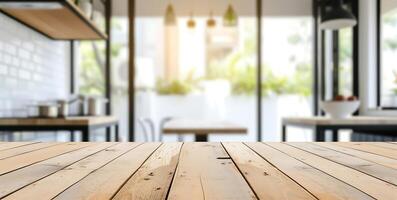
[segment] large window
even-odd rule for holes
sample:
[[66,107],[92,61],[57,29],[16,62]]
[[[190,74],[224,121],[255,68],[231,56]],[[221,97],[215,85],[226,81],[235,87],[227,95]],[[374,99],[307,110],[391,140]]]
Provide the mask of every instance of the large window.
[[[263,63],[262,68],[262,89],[263,93],[262,102],[262,117],[263,141],[279,141],[280,137],[277,133],[281,133],[280,126],[282,117],[300,117],[311,116],[313,113],[313,94],[312,90],[313,78],[313,21],[311,16],[294,16],[272,15],[268,14],[263,17],[262,38],[263,53],[262,54]],[[288,136],[288,141],[310,141],[312,137],[311,132],[303,129],[290,129],[295,133]]]
[[[248,134],[236,135],[210,135],[210,141],[257,141],[258,124],[262,125],[262,141],[280,141],[281,118],[289,116],[312,116],[313,53],[313,22],[311,0],[289,0],[294,6],[287,8],[278,0],[264,1],[262,17],[262,55],[258,55],[258,25],[255,0],[214,1],[214,6],[196,8],[190,5],[200,2],[195,0],[162,2],[158,9],[152,6],[153,0],[136,0],[137,12],[135,18],[135,89],[133,94],[135,98],[135,137],[137,141],[152,140],[151,135],[147,132],[154,132],[156,141],[160,136],[162,121],[170,117],[231,122],[248,128]],[[112,25],[112,111],[120,120],[120,130],[123,140],[127,140],[128,126],[128,103],[128,18],[124,16],[113,17]],[[102,43],[81,43],[82,64],[80,91],[87,94],[104,95],[104,86],[100,55],[103,50]],[[238,15],[237,26],[229,27],[223,25],[223,14],[230,2],[235,8]],[[263,95],[261,100],[262,110],[262,121],[257,121],[258,89],[257,73],[259,68],[257,64],[258,56],[262,58],[262,78],[260,88]],[[164,19],[165,9],[168,3],[173,3],[177,19],[175,25],[166,25]],[[295,130],[293,131],[307,134],[294,134],[289,140],[310,141],[312,137],[310,131]],[[216,27],[207,27],[207,21],[210,17],[211,8],[216,22]],[[154,129],[142,126],[139,121],[153,121]],[[174,141],[178,139],[175,134],[162,137],[163,141]],[[189,27],[187,22],[192,19],[195,21],[196,27]],[[185,141],[193,141],[193,136],[183,136]]]
[[[267,141],[279,141],[281,137],[277,133],[281,132],[281,118],[287,116],[312,116],[313,50],[313,21],[310,1],[301,0],[297,9],[286,9],[277,1],[271,1],[273,8],[269,9],[264,5],[262,16],[262,73],[262,122],[257,122],[257,48],[258,42],[257,30],[256,1],[229,1],[236,7],[238,15],[238,25],[234,27],[225,27],[222,22],[223,11],[228,5],[222,2],[216,1],[214,15],[217,25],[212,28],[206,26],[210,11],[204,8],[194,10],[193,20],[197,23],[194,28],[189,28],[187,24],[191,17],[183,11],[183,7],[178,4],[174,4],[177,15],[177,25],[165,26],[163,13],[138,12],[136,19],[136,73],[135,104],[137,121],[148,119],[155,123],[156,135],[160,130],[161,122],[169,117],[190,118],[232,122],[247,127],[248,135],[210,135],[210,141],[257,141],[257,124],[262,124],[262,140]],[[140,140],[146,139],[141,124],[136,124],[136,130],[135,139]],[[291,140],[311,140],[310,130],[307,134],[300,134]],[[146,1],[141,0],[137,2],[137,7],[144,11],[149,9]],[[164,141],[175,141],[176,136],[164,136]],[[245,9],[239,9],[238,4],[245,5]],[[193,137],[184,137],[187,142]]]
[[[207,13],[197,9],[192,16],[186,15],[178,4],[173,4],[177,14],[176,24],[170,25],[165,24],[163,14],[148,16],[144,14],[136,16],[136,86],[135,91],[136,105],[136,131],[135,138],[139,141],[149,137],[152,135],[145,136],[149,129],[145,130],[142,121],[152,121],[155,126],[156,138],[160,137],[161,125],[163,121],[169,118],[182,118],[215,121],[226,121],[241,125],[248,128],[248,135],[210,135],[210,141],[255,141],[257,137],[256,122],[256,89],[257,83],[256,79],[257,67],[256,63],[257,53],[257,32],[255,12],[255,0],[245,1],[253,13],[249,16],[239,16],[237,26],[223,26],[222,11],[215,12],[213,17],[216,22],[214,27],[207,26],[207,21],[210,17],[208,9]],[[151,5],[141,0],[136,2],[138,7],[146,8]],[[166,141],[174,141],[178,138],[174,135],[162,137]],[[183,140],[188,141],[194,140],[192,136],[183,136]],[[188,22],[192,20],[196,23],[194,27],[188,26]],[[226,2],[221,8],[227,9]]]
[[[357,51],[358,44],[354,34],[358,32],[358,24],[354,27],[349,27],[338,30],[322,30],[322,44],[321,48],[322,52],[321,60],[322,76],[323,78],[321,87],[323,88],[322,100],[331,100],[340,95],[347,97],[352,96],[358,96],[358,87],[356,77],[358,70],[356,56],[358,52]],[[352,11],[353,14],[358,17],[358,1],[354,0],[349,1],[345,0],[344,2],[347,8]]]
[[397,64],[396,60],[397,52],[397,0],[379,0],[379,14],[378,18],[379,26],[379,63],[378,82],[379,86],[378,90],[378,106],[385,107],[397,107]]

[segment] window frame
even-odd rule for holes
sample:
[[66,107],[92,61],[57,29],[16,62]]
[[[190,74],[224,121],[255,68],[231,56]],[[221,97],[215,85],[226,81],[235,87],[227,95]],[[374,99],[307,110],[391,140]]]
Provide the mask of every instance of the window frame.
[[[317,41],[319,44],[319,50],[315,52],[315,56],[320,58],[319,69],[318,69],[320,74],[315,78],[319,80],[319,85],[314,87],[320,87],[320,98],[314,101],[322,101],[326,100],[326,92],[330,87],[333,91],[334,95],[339,93],[339,81],[335,81],[331,86],[327,85],[325,78],[327,74],[325,64],[326,66],[325,59],[325,48],[326,43],[325,40],[326,30],[322,30],[318,28],[319,41]],[[360,71],[359,66],[359,28],[360,24],[359,23],[350,29],[352,29],[352,79],[352,95],[360,99],[360,94],[359,87],[360,89],[359,76]],[[337,69],[340,67],[339,50],[339,40],[340,30],[332,31],[331,35],[333,36],[332,46],[332,50],[338,52],[333,58],[334,62],[334,68]],[[352,12],[356,17],[359,22],[359,0],[349,0],[344,3],[348,3]],[[318,110],[318,115],[322,116],[326,114],[322,111]],[[317,13],[317,19],[321,18],[321,11]],[[317,0],[319,7],[323,1]],[[353,114],[356,115],[360,115],[359,110]],[[338,73],[337,78],[340,77]]]
[[382,44],[381,45],[382,39],[382,32],[381,11],[381,7],[382,3],[381,0],[377,0],[376,3],[376,107],[381,110],[397,110],[397,106],[383,106],[382,103],[382,83],[381,79],[382,69],[382,52],[381,48]]

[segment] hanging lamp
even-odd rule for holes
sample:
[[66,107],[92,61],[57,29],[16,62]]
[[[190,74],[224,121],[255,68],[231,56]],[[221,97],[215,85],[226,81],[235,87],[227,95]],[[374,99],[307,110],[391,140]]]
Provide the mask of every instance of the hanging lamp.
[[229,4],[227,9],[223,17],[223,22],[224,26],[230,26],[228,27],[237,26],[238,22],[238,18],[237,14],[235,10],[231,4]]
[[327,29],[336,30],[344,28],[351,27],[355,26],[357,23],[357,19],[353,14],[353,13],[346,8],[344,7],[343,0],[333,0],[325,3],[322,8],[322,14],[320,28],[323,29]]
[[176,16],[174,10],[174,9],[171,3],[167,6],[165,14],[164,23],[165,25],[170,26],[176,25]]
[[210,28],[214,28],[216,25],[216,21],[213,17],[213,13],[211,10],[210,15],[210,17],[207,21],[207,27]]
[[192,29],[196,27],[196,23],[193,17],[193,13],[191,13],[189,20],[187,22],[187,27]]

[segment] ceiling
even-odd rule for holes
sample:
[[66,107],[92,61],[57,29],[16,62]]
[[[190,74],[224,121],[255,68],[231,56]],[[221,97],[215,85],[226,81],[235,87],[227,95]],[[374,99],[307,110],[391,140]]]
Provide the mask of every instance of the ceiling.
[[[241,16],[256,16],[256,0],[136,0],[136,15],[149,17],[156,16],[163,16],[167,5],[172,2],[175,12],[177,16],[189,16],[192,11],[195,16],[207,16],[211,10],[216,15],[223,15],[229,3],[233,5],[237,13]],[[312,8],[312,0],[263,0],[263,16],[310,16]],[[113,15],[118,16],[127,16],[128,11],[127,0],[113,0]]]
[[381,0],[382,9],[381,7],[382,13],[386,13],[397,8],[397,0]]

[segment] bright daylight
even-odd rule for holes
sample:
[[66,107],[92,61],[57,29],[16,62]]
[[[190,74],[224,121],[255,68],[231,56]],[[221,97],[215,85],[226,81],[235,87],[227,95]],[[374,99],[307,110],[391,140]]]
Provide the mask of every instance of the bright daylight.
[[396,199],[397,193],[397,0],[45,0],[0,0],[0,199],[67,199],[117,199],[156,200],[217,199],[221,200],[270,199]]

